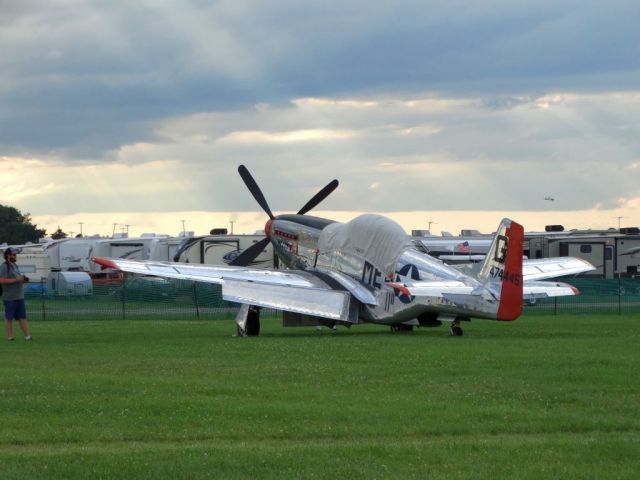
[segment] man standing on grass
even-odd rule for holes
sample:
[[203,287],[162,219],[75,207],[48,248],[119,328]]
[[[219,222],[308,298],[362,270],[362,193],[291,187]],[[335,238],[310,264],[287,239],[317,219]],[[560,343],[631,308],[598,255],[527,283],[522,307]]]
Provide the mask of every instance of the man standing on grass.
[[5,311],[5,325],[7,333],[7,341],[14,341],[13,330],[13,320],[17,320],[24,336],[25,340],[32,341],[27,321],[26,308],[24,297],[23,284],[29,281],[27,277],[21,274],[16,262],[18,249],[9,247],[4,251],[4,257],[5,261],[0,267],[0,283],[2,287],[2,295]]

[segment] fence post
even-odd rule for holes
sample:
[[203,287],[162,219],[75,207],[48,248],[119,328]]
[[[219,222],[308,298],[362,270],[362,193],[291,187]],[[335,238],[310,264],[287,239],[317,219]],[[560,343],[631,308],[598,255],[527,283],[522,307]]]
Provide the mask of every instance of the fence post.
[[45,279],[41,277],[41,301],[42,321],[46,320],[45,296]]
[[198,303],[197,288],[197,283],[195,282],[193,282],[193,297],[196,311],[196,315],[198,320],[200,319],[199,307]]
[[122,307],[122,320],[126,319],[126,291],[127,275],[124,271],[123,274],[123,279],[121,291]]
[[622,277],[618,276],[618,314],[621,315],[622,313],[622,306],[621,302],[622,296],[622,291],[621,278]]

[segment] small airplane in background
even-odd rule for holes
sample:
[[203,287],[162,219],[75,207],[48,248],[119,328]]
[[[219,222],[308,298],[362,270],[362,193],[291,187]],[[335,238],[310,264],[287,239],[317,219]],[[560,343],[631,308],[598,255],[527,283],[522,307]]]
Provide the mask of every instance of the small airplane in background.
[[546,201],[554,202],[555,200],[555,198],[548,196],[543,199]]
[[[296,214],[274,215],[259,187],[247,169],[242,165],[237,169],[248,189],[269,218],[265,225],[265,238],[245,250],[228,265],[205,265],[106,258],[93,258],[102,267],[138,274],[222,284],[223,299],[242,304],[236,319],[238,335],[257,336],[260,330],[260,308],[271,308],[283,311],[283,326],[351,325],[365,322],[388,325],[395,331],[412,329],[417,326],[431,327],[449,323],[451,336],[460,336],[464,333],[459,323],[475,318],[511,321],[521,316],[523,300],[579,294],[576,288],[564,283],[539,281],[544,279],[577,274],[595,269],[587,261],[570,257],[523,260],[522,247],[524,233],[522,225],[508,219],[502,220],[485,258],[468,273],[445,263],[415,248],[400,225],[385,216],[369,214],[361,215],[346,223],[305,215],[338,187],[338,180],[333,180],[308,201]],[[285,269],[261,269],[248,266],[270,242]]]

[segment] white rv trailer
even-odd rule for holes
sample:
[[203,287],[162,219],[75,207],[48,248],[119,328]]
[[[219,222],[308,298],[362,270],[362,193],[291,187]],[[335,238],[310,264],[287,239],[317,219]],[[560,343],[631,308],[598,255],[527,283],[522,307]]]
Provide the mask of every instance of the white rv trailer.
[[62,239],[52,242],[47,245],[45,250],[49,257],[52,271],[90,271],[90,261],[95,243],[100,238],[86,237],[81,238],[70,238]]
[[55,271],[81,271],[93,273],[98,273],[102,270],[90,260],[93,256],[104,256],[114,258],[138,259],[145,260],[149,258],[149,252],[151,243],[161,237],[148,235],[143,237],[129,238],[125,237],[117,238],[85,237],[64,239],[48,244],[46,250],[50,257],[51,269]]
[[[220,265],[228,264],[241,252],[252,245],[260,241],[265,237],[261,234],[247,235],[233,235],[222,234],[218,235],[214,235],[186,238],[181,242],[173,257],[168,260],[189,263]],[[252,262],[252,266],[260,268],[273,268],[275,266],[275,256],[271,244],[268,244],[263,252]]]
[[[11,245],[11,247],[18,248],[20,252],[17,257],[17,264],[21,272],[29,278],[31,282],[39,282],[47,278],[51,270],[50,260],[48,255],[45,250],[45,245],[41,244],[27,244],[23,245]],[[2,254],[8,246],[1,248]]]
[[[545,228],[545,232],[528,232],[524,233],[523,252],[525,257],[535,259],[553,257],[577,257],[588,261],[596,267],[594,271],[583,274],[583,276],[605,278],[634,277],[640,276],[640,229],[634,227],[600,230],[575,230],[565,231],[561,225],[550,225]],[[426,252],[448,263],[481,261],[491,242],[484,236],[468,237],[426,237],[413,237],[413,241]]]
[[[133,238],[123,238],[101,239],[96,242],[90,257],[95,256],[126,259],[136,259],[145,260],[149,259],[150,248],[152,244],[159,237],[147,235],[149,236]],[[101,268],[92,262],[89,262],[90,267],[90,271],[96,273],[101,272]]]

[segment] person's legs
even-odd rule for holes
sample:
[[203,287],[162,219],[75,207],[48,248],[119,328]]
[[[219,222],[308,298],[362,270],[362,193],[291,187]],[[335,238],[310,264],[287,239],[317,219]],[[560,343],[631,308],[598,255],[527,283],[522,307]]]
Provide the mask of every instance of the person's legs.
[[14,314],[18,321],[23,334],[26,340],[30,340],[31,338],[27,321],[26,309],[26,305],[24,299],[19,299],[21,300],[16,300],[16,306]]
[[5,319],[5,326],[7,334],[7,339],[13,339],[13,322],[10,320]]
[[15,318],[14,313],[14,306],[15,308],[14,302],[8,301],[4,301],[5,315],[5,326],[7,334],[7,339],[12,341],[13,337],[13,319]]
[[26,318],[22,318],[18,320],[18,321],[24,337],[27,339],[31,338],[29,331],[28,323]]

